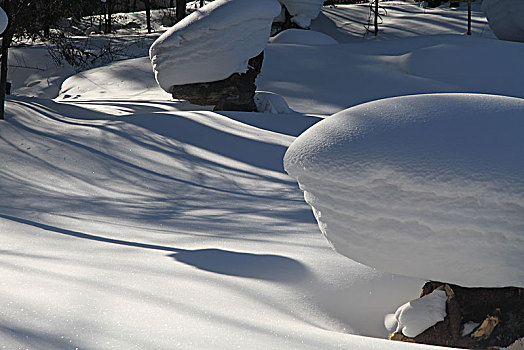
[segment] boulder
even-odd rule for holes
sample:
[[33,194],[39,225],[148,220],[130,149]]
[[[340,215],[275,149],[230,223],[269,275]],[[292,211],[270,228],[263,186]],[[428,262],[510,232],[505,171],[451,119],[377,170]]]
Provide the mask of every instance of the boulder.
[[244,73],[234,73],[227,78],[222,80],[212,82],[200,83],[195,83],[180,85],[175,85],[171,87],[171,91],[173,98],[186,100],[193,104],[200,105],[211,105],[215,106],[214,110],[256,111],[256,106],[254,101],[254,97],[256,88],[255,81],[257,76],[260,72],[263,61],[263,52],[248,61],[248,70]]
[[390,335],[390,340],[396,340],[434,345],[464,348],[485,349],[491,349],[501,347],[507,347],[524,337],[524,289],[515,287],[499,288],[467,288],[456,285],[437,282],[429,282],[424,285],[421,297],[428,295],[437,289],[444,287],[447,297],[446,306],[447,314],[443,321],[436,324],[413,338],[408,337],[400,332],[395,332]]

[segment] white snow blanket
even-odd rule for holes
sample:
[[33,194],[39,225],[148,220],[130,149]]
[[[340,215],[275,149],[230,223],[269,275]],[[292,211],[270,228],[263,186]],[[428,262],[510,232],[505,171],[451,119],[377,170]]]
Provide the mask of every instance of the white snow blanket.
[[279,0],[286,8],[292,17],[292,21],[298,25],[303,28],[307,28],[311,25],[311,20],[315,19],[318,15],[325,0]]
[[169,92],[172,86],[192,83],[209,82],[225,79],[234,73],[245,73],[248,68],[248,60],[262,52],[269,38],[272,19],[280,13],[281,7],[277,0],[217,0],[192,13],[160,36],[153,44],[150,49],[150,57],[158,84],[165,90]]
[[517,41],[524,42],[524,1],[520,0],[484,0],[482,6],[483,11],[485,12],[490,26],[497,38],[504,40]]
[[402,332],[405,336],[413,338],[420,334],[437,323],[444,320],[446,316],[446,302],[447,298],[445,290],[436,290],[431,293],[420,298],[408,302],[398,308],[395,313],[386,315],[385,320],[385,327],[391,332]]
[[338,252],[352,259],[381,270],[426,279],[450,282],[464,286],[481,287],[524,286],[524,141],[524,99],[480,94],[430,94],[390,98],[363,104],[338,113],[322,121],[299,136],[289,148],[284,158],[285,168],[298,181],[307,201],[312,207],[321,230]]

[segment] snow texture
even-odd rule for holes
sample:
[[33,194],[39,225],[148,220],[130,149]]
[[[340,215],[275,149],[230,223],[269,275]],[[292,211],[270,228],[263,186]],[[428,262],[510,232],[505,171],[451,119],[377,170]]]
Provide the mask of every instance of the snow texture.
[[411,301],[399,307],[395,313],[386,315],[385,320],[385,325],[389,332],[402,332],[405,336],[413,338],[420,334],[425,330],[436,324],[438,322],[443,321],[446,316],[446,302],[447,298],[445,290],[436,290],[431,293],[420,298]]
[[319,14],[322,6],[325,0],[279,0],[286,8],[292,17],[291,20],[299,26],[303,28],[309,28],[311,21],[316,18]]
[[520,0],[484,0],[482,4],[482,8],[487,17],[489,25],[497,37],[502,40],[506,40],[524,42],[524,1]]
[[338,252],[364,264],[386,271],[426,279],[450,282],[465,286],[485,287],[524,286],[524,142],[524,99],[478,94],[431,94],[399,97],[371,102],[342,111],[308,129],[289,148],[284,159],[286,171],[297,179],[307,201],[312,207],[321,230]]
[[327,35],[326,34],[311,30],[292,29],[288,29],[269,39],[271,43],[280,44],[290,44],[313,45],[334,45],[339,43],[336,40]]
[[277,0],[217,0],[195,11],[160,36],[153,44],[150,49],[150,57],[158,84],[168,93],[173,85],[216,81],[224,79],[235,73],[245,73],[248,68],[248,60],[262,52],[269,38],[272,20],[282,10]]
[[280,96],[276,94],[270,92],[262,91],[258,91],[255,93],[254,100],[258,112],[264,113],[275,114],[284,114],[292,112],[285,100]]

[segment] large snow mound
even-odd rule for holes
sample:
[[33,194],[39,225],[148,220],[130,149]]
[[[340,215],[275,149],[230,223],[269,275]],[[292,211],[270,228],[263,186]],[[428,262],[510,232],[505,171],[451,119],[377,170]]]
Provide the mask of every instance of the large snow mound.
[[194,12],[172,27],[159,37],[150,48],[150,56],[157,82],[165,91],[170,92],[170,88],[174,85],[216,81],[224,79],[234,73],[243,73],[247,71],[249,59],[256,56],[263,51],[270,35],[271,24],[274,17],[280,13],[281,7],[277,0],[217,0]]
[[323,33],[311,30],[291,29],[287,29],[269,40],[271,43],[284,44],[290,44],[313,45],[330,45],[339,44],[336,40],[327,35]]
[[325,0],[279,0],[282,4],[288,11],[292,17],[292,21],[302,27],[309,27],[311,20],[317,18],[320,12],[322,6]]
[[498,38],[504,40],[517,41],[524,42],[524,1],[520,0],[484,0],[482,4],[482,8],[486,15],[490,27]]
[[296,139],[286,153],[284,159],[285,169],[298,180],[306,200],[312,207],[321,230],[338,252],[364,264],[386,271],[433,280],[444,281],[466,286],[524,286],[524,141],[524,99],[480,94],[430,94],[390,98],[360,105],[338,113],[313,126]]

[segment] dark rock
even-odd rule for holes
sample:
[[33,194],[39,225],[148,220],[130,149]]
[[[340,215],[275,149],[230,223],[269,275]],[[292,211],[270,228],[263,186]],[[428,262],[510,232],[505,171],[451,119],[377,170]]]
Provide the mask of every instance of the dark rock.
[[256,106],[254,102],[254,96],[256,88],[255,81],[256,77],[260,73],[263,61],[263,51],[257,56],[252,58],[248,61],[249,67],[247,73],[235,73],[223,80],[213,82],[176,85],[171,88],[173,98],[186,100],[193,104],[207,106],[214,106],[215,111],[225,110],[246,111],[256,111]]
[[[447,315],[445,319],[414,338],[410,338],[398,333],[391,334],[389,339],[427,344],[462,348],[491,349],[508,346],[524,336],[524,288],[511,287],[503,288],[468,288],[434,281],[425,283],[421,296],[427,295],[439,287],[444,285],[448,298],[446,303]],[[462,336],[463,326],[469,322],[473,322],[478,324],[471,333]]]

